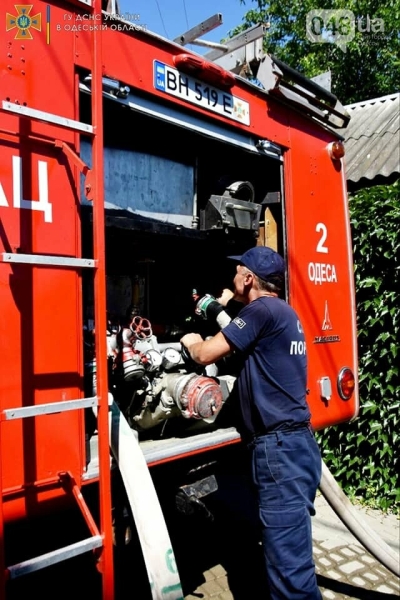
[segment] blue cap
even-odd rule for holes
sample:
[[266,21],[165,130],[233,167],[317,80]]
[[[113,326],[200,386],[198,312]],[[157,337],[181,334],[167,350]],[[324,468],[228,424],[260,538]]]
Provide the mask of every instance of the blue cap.
[[235,260],[245,266],[257,276],[264,280],[274,274],[284,274],[285,270],[285,261],[279,254],[269,247],[263,246],[257,246],[247,250],[242,256],[230,256],[227,258]]

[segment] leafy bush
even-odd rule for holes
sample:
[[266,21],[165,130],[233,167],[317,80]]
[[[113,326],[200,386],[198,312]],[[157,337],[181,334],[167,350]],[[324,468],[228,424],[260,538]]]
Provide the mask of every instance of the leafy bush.
[[398,350],[400,299],[399,271],[400,221],[399,181],[389,186],[378,186],[360,191],[350,197],[350,205],[355,271],[358,336],[360,399],[360,415],[351,423],[328,429],[318,434],[324,461],[348,496],[358,498],[370,505],[383,509],[400,508],[399,455],[399,354]]

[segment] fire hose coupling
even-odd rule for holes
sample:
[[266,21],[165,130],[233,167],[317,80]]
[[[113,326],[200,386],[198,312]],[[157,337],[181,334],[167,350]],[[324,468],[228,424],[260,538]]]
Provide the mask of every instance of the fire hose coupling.
[[221,409],[224,401],[222,390],[218,382],[214,378],[197,375],[193,374],[172,374],[168,376],[166,390],[168,394],[175,402],[180,409],[184,418],[189,418],[209,420],[213,420]]
[[106,333],[107,339],[107,355],[112,361],[115,369],[117,359],[120,351],[118,344],[118,335],[121,330],[120,324],[114,324],[108,321]]
[[132,320],[129,327],[131,331],[134,335],[136,339],[142,340],[149,339],[153,334],[151,325],[149,320],[138,315],[135,315]]
[[125,382],[140,378],[144,375],[146,369],[150,363],[149,358],[145,356],[142,352],[134,348],[134,345],[137,338],[136,335],[137,331],[133,332],[131,328],[122,328],[122,362]]
[[209,294],[205,294],[203,297],[198,300],[195,309],[195,313],[199,316],[203,317],[204,319],[208,319],[207,310],[211,304],[218,302],[214,299],[216,298]]
[[230,316],[227,313],[224,308],[211,294],[206,294],[198,300],[196,305],[195,312],[197,315],[202,317],[203,319],[214,320],[216,321],[221,329],[227,325],[231,320]]

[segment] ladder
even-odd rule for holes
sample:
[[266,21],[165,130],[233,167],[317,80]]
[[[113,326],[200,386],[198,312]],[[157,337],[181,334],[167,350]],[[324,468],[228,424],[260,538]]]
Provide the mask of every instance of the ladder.
[[[107,600],[114,598],[114,579],[109,436],[109,416],[106,327],[105,232],[103,174],[103,117],[102,94],[102,51],[101,28],[94,27],[92,33],[92,124],[90,125],[9,102],[3,101],[0,110],[16,114],[23,118],[44,121],[61,127],[91,135],[92,143],[93,171],[89,170],[67,144],[53,140],[53,145],[60,148],[81,170],[86,176],[86,189],[88,198],[93,200],[93,259],[75,258],[7,252],[0,254],[0,262],[23,263],[27,265],[57,266],[61,268],[76,269],[94,269],[94,315],[96,328],[95,345],[97,368],[97,396],[4,410],[0,414],[0,449],[2,424],[10,419],[24,419],[96,406],[99,452],[99,499],[100,523],[98,528],[73,476],[67,471],[59,472],[58,481],[46,482],[33,482],[33,486],[45,483],[62,488],[66,494],[74,498],[90,531],[90,537],[76,543],[13,565],[5,565],[3,495],[0,493],[0,598],[6,598],[7,581],[60,562],[89,551],[94,551],[98,557],[98,567],[102,577],[102,599]],[[102,18],[101,0],[78,0],[91,14],[97,24]],[[2,478],[0,461],[0,483]]]

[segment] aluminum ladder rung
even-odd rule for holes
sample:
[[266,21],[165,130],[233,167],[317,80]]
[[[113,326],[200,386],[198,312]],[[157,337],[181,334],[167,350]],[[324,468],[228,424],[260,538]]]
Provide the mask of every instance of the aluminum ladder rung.
[[93,549],[103,547],[103,541],[101,536],[97,535],[47,553],[11,566],[7,567],[10,579],[15,579],[24,575],[34,572],[63,561],[85,553]]
[[98,402],[97,396],[85,398],[63,401],[43,404],[32,406],[22,407],[11,409],[7,409],[2,411],[3,420],[12,420],[24,418],[64,412],[68,411],[97,406]]
[[20,116],[30,118],[34,120],[42,121],[63,127],[75,131],[81,131],[87,134],[94,134],[94,129],[92,125],[64,117],[48,112],[42,111],[3,100],[2,103],[2,110],[16,114]]
[[96,264],[96,261],[92,259],[52,256],[29,254],[7,253],[0,253],[0,262],[13,263],[26,264],[54,266],[69,267],[95,268]]

